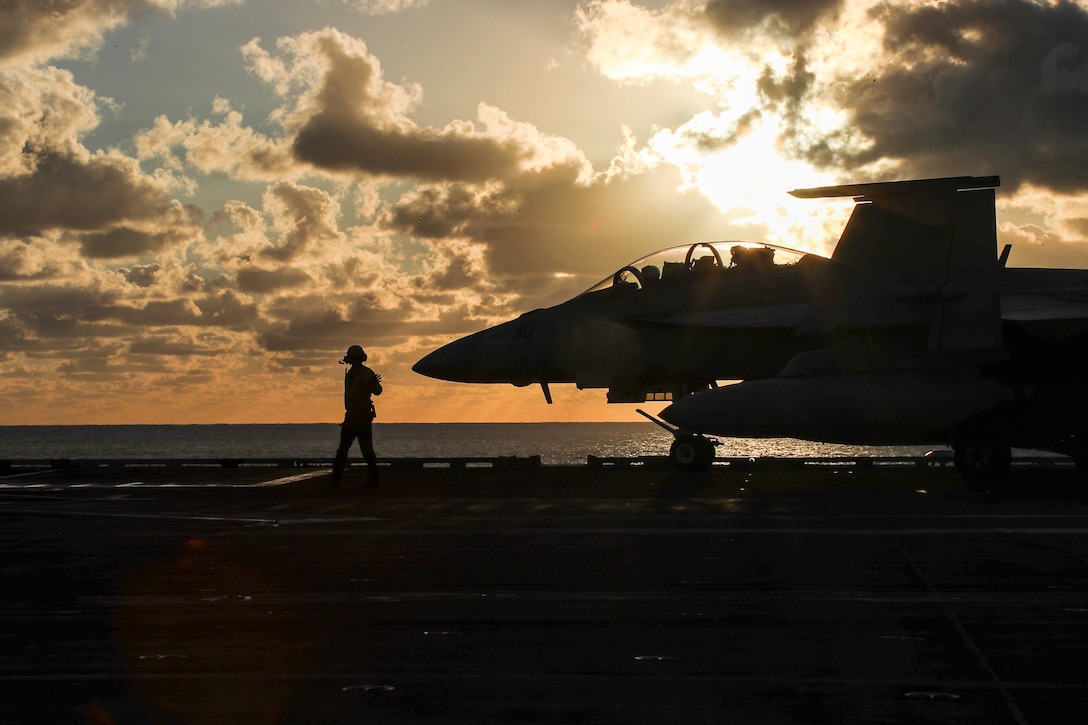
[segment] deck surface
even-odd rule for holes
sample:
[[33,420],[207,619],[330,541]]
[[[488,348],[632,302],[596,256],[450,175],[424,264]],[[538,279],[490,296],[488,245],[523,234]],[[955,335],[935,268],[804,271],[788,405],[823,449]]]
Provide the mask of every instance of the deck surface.
[[380,489],[358,489],[359,469],[350,471],[345,489],[327,490],[324,470],[151,468],[47,470],[0,476],[0,723],[761,723],[1081,723],[1088,700],[1088,492],[1069,470],[1017,472],[1016,489],[1000,496],[969,492],[950,470],[728,470],[683,475],[664,468],[537,467],[387,470]]

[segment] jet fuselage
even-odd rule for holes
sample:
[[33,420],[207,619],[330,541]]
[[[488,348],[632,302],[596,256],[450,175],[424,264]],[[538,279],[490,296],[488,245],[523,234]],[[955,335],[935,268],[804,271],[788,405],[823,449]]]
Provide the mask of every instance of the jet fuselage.
[[[797,333],[807,306],[827,267],[827,258],[745,243],[741,248],[782,252],[787,264],[720,263],[720,256],[741,243],[715,243],[718,255],[705,255],[691,263],[655,266],[645,262],[693,251],[687,246],[656,253],[624,268],[594,288],[554,307],[527,312],[518,318],[452,342],[421,359],[413,369],[431,377],[458,382],[527,384],[542,383],[575,383],[581,388],[609,388],[611,402],[644,402],[649,394],[675,397],[708,387],[713,381],[765,376],[776,373],[798,352],[815,346],[814,336]],[[642,273],[648,266],[659,270],[657,278]]]
[[767,245],[735,242],[700,243],[670,249],[636,260],[578,297],[452,342],[420,360],[413,370],[432,377],[461,382],[541,384],[550,403],[550,383],[575,383],[581,388],[608,388],[608,402],[674,401],[660,415],[677,426],[678,463],[709,463],[701,433],[733,437],[787,437],[847,443],[951,443],[964,475],[985,478],[1007,466],[1011,445],[1069,453],[1088,468],[1088,385],[1082,371],[1088,355],[1088,270],[1005,268],[1009,250],[997,255],[995,193],[998,177],[953,177],[790,191],[796,197],[853,196],[856,206],[830,259]]

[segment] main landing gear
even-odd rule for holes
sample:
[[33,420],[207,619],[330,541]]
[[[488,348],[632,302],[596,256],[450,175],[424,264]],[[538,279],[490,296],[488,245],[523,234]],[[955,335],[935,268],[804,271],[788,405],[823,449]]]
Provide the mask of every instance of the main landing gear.
[[639,414],[668,431],[675,437],[670,449],[670,458],[675,465],[682,470],[689,471],[697,471],[704,470],[710,467],[715,457],[715,448],[717,441],[669,426],[668,424],[640,409],[635,409]]
[[1010,472],[1011,462],[1011,447],[1000,426],[993,421],[982,418],[975,418],[962,424],[953,432],[952,445],[956,470],[967,482],[970,489],[979,490],[1001,486],[1006,482]]

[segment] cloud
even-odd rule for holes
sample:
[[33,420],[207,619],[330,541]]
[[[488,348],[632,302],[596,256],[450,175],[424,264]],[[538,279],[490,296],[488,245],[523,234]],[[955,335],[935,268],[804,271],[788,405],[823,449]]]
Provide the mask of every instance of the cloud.
[[344,237],[338,226],[340,207],[338,200],[320,189],[300,186],[292,182],[282,182],[269,187],[265,194],[265,212],[272,217],[274,227],[278,233],[279,241],[275,246],[261,251],[264,256],[284,261],[295,259],[307,253],[312,253],[327,245],[342,241]]
[[284,289],[303,288],[309,285],[313,281],[309,274],[300,269],[286,268],[269,269],[254,267],[248,267],[239,270],[236,277],[239,288],[244,292],[260,294],[266,294]]
[[367,14],[379,15],[399,12],[410,9],[426,7],[429,0],[339,0],[345,5]]
[[819,21],[836,15],[843,4],[843,0],[712,0],[705,5],[705,14],[714,27],[730,38],[737,37],[753,30],[759,30],[780,37],[794,39],[807,36],[815,30]]
[[[390,229],[432,239],[463,238],[484,245],[488,271],[496,278],[527,289],[554,274],[577,275],[585,288],[627,261],[660,248],[709,235],[730,235],[730,226],[724,216],[697,194],[676,194],[681,177],[669,168],[606,180],[602,177],[589,184],[576,183],[576,168],[556,169],[523,177],[506,185],[482,188],[461,184],[427,187],[404,196],[383,220]],[[667,197],[670,211],[663,215],[658,204]]]
[[75,83],[70,72],[54,68],[38,69],[0,69],[0,178],[31,174],[35,170],[37,154],[44,152],[56,155],[71,155],[84,152],[80,139],[98,125],[98,100],[92,91]]
[[118,269],[118,273],[123,275],[128,282],[137,286],[146,288],[154,284],[156,275],[163,268],[158,263],[143,265],[136,265],[132,269],[122,268]]
[[96,95],[75,83],[70,73],[53,68],[0,71],[0,177],[0,237],[43,237],[52,231],[68,232],[57,240],[78,244],[88,258],[140,257],[186,241],[198,233],[198,212],[175,201],[166,190],[172,180],[166,176],[153,177],[144,174],[135,160],[115,150],[90,153],[80,140],[99,124]]
[[25,337],[46,341],[50,338],[82,339],[86,340],[98,337],[121,339],[164,327],[220,327],[234,329],[249,329],[258,318],[258,309],[251,299],[231,289],[217,289],[209,284],[185,294],[159,271],[153,284],[139,285],[129,282],[129,274],[86,269],[63,278],[19,285],[10,285],[0,291],[0,308],[7,310],[18,327],[27,333]]
[[847,123],[863,140],[844,134],[835,141],[839,153],[810,152],[818,162],[847,168],[861,164],[895,162],[904,176],[969,173],[1000,173],[1007,190],[1029,181],[1061,192],[1088,189],[1088,143],[1082,131],[1088,121],[1088,11],[1070,2],[1040,3],[1025,0],[982,0],[970,3],[947,3],[917,7],[900,4],[874,7],[869,16],[883,28],[883,57],[836,85],[833,100],[849,114]]
[[[826,175],[812,184],[831,181],[999,173],[1006,193],[1027,182],[1060,193],[1076,193],[1088,187],[1088,143],[1082,131],[1088,121],[1088,10],[1076,3],[1027,0],[980,0],[968,3],[881,2],[714,0],[704,6],[676,1],[654,12],[626,0],[601,0],[587,4],[577,17],[589,42],[587,56],[607,78],[629,84],[656,77],[691,84],[707,93],[717,109],[704,111],[673,129],[660,129],[651,143],[664,163],[678,164],[712,195],[704,179],[732,148],[762,144],[769,153]],[[745,195],[745,189],[723,184],[720,206]]]
[[105,32],[126,22],[135,4],[147,8],[148,2],[134,3],[127,0],[60,0],[56,2],[41,2],[37,0],[11,0],[0,6],[0,62],[15,63],[36,62],[53,57],[69,55],[99,45]]
[[239,3],[244,0],[48,0],[6,0],[0,7],[0,67],[9,64],[38,63],[52,58],[76,56],[98,48],[108,31],[123,25],[139,14],[150,11],[173,13],[186,6],[211,7]]
[[97,259],[143,258],[188,241],[197,231],[195,226],[189,228],[183,223],[170,225],[161,230],[144,230],[126,226],[116,226],[104,231],[76,235],[84,256]]
[[[255,40],[242,48],[250,72],[268,83],[278,106],[255,128],[234,100],[215,96],[207,117],[159,118],[120,147],[91,152],[84,142],[100,130],[103,109],[121,107],[78,84],[71,72],[37,65],[43,59],[90,49],[138,10],[176,11],[186,3],[72,3],[55,18],[63,32],[51,41],[29,39],[24,49],[7,48],[0,81],[0,194],[6,202],[0,211],[0,360],[12,401],[55,400],[90,385],[114,401],[182,381],[205,401],[267,395],[271,380],[291,379],[289,395],[304,396],[350,339],[374,345],[407,377],[407,367],[430,345],[579,291],[620,263],[687,232],[670,226],[659,232],[649,199],[674,192],[677,177],[627,152],[607,170],[596,174],[577,145],[481,101],[472,120],[455,118],[431,127],[415,122],[423,90],[412,83],[386,81],[380,64],[361,41],[331,29],[281,39],[269,53]],[[683,224],[696,226],[715,212],[694,194],[676,207],[692,211]],[[207,204],[229,181],[267,184],[229,187],[260,199]],[[28,30],[45,27],[40,13],[23,24]],[[49,390],[34,386],[49,365]],[[55,377],[57,354],[67,360]],[[190,415],[213,416],[213,406]],[[200,204],[175,197],[196,194]],[[425,384],[410,377],[400,385]]]
[[153,127],[136,134],[135,141],[138,158],[148,161],[157,161],[173,171],[195,171],[205,175],[220,174],[234,179],[259,181],[298,176],[303,171],[292,157],[289,144],[282,139],[273,139],[244,124],[243,114],[230,108],[229,101],[217,98],[213,105],[213,113],[221,119],[217,124],[210,120],[198,121],[194,119],[172,122],[164,116],[156,117]]
[[31,235],[53,228],[80,230],[111,230],[114,225],[130,220],[154,220],[173,215],[179,209],[160,186],[141,176],[135,164],[117,154],[108,154],[80,157],[43,150],[29,155],[28,163],[33,165],[33,173],[0,179],[0,195],[6,202],[0,210],[0,234]]
[[282,111],[295,159],[326,171],[384,177],[477,182],[510,177],[543,166],[575,160],[586,163],[580,151],[569,141],[545,136],[530,125],[515,122],[499,109],[481,103],[476,121],[455,120],[440,128],[418,126],[409,116],[423,99],[420,88],[385,82],[379,60],[368,52],[364,43],[332,28],[279,40],[280,56],[271,55],[254,40],[243,49],[252,72],[268,82],[292,103]]
[[[704,239],[761,238],[818,249],[842,227],[813,236],[777,205],[787,188],[867,178],[996,172],[1006,180],[1001,234],[1018,245],[1013,259],[1064,258],[1088,232],[1088,211],[1073,194],[1082,187],[1084,93],[1088,88],[1084,12],[1070,3],[1011,0],[934,4],[780,0],[649,3],[609,0],[582,3],[573,17],[589,69],[621,96],[628,85],[670,84],[697,89],[686,109],[664,109],[638,128],[645,141],[618,125],[615,156],[595,169],[574,140],[554,133],[556,118],[515,117],[509,99],[459,98],[472,112],[446,116],[413,80],[393,80],[363,40],[331,28],[241,45],[241,63],[268,93],[260,99],[226,82],[167,115],[156,109],[140,118],[143,129],[120,138],[104,125],[128,110],[78,82],[93,76],[81,62],[71,72],[44,65],[51,57],[90,57],[110,32],[145,12],[170,13],[219,4],[213,0],[64,0],[51,3],[13,2],[0,7],[0,251],[0,370],[13,404],[64,400],[99,386],[111,402],[181,384],[205,403],[154,414],[237,420],[232,401],[254,402],[250,420],[304,408],[338,382],[337,360],[348,342],[366,343],[406,399],[430,384],[408,374],[408,366],[430,347],[526,310],[558,303],[649,251]],[[407,11],[421,4],[402,0],[321,0],[367,13]],[[148,65],[161,60],[156,42],[147,44]],[[117,146],[88,149],[105,137]]]
[[54,243],[44,239],[32,237],[21,239],[0,237],[0,281],[32,280],[49,278],[61,274],[63,269],[75,260],[65,260],[54,252]]
[[708,40],[706,16],[699,10],[694,10],[686,3],[670,4],[656,12],[627,0],[594,0],[578,7],[575,17],[579,31],[588,45],[585,51],[588,62],[599,69],[605,77],[622,82],[643,83],[649,79],[663,77],[695,77],[701,75],[700,58]]
[[208,357],[217,356],[220,352],[218,346],[210,346],[191,340],[179,339],[169,336],[153,336],[132,342],[128,348],[128,353],[135,355],[146,355],[167,356],[181,358],[195,356],[203,356]]

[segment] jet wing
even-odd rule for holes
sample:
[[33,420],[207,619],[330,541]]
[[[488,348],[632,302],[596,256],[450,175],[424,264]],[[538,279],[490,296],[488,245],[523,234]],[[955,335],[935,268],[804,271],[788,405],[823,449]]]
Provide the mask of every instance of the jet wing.
[[1058,296],[1015,294],[1003,294],[1001,301],[1001,315],[1003,320],[1015,322],[1039,322],[1053,320],[1068,320],[1081,319],[1088,320],[1088,300],[1067,298]]
[[1088,301],[1075,295],[1006,293],[1002,295],[1001,307],[1003,322],[1007,325],[1013,325],[1027,333],[1034,342],[1030,344],[1055,343],[1072,339],[1088,331]]
[[1006,322],[1042,322],[1050,320],[1088,319],[1088,270],[1074,269],[1007,268],[1001,272],[1001,315]]

